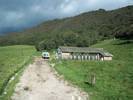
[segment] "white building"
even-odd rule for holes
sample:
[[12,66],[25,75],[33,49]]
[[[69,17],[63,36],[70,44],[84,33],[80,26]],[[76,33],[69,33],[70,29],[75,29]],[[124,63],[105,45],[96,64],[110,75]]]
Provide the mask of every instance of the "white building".
[[107,52],[100,48],[96,48],[82,47],[66,47],[60,46],[62,47],[59,47],[57,51],[58,57],[60,59],[66,59],[81,60],[112,60],[113,55]]

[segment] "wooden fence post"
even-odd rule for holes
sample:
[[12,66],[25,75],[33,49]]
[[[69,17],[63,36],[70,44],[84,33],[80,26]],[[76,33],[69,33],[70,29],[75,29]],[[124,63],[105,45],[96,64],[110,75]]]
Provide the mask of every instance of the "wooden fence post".
[[96,83],[96,79],[95,74],[92,74],[90,77],[90,83],[93,87]]

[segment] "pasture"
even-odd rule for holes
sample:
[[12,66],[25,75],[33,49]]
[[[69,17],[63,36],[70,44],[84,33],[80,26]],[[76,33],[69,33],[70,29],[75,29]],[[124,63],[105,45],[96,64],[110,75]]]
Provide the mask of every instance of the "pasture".
[[[53,59],[52,63],[55,63],[55,68],[58,72],[60,74],[64,76],[64,78],[73,84],[78,86],[82,89],[86,91],[90,96],[90,100],[133,100],[133,61],[132,63],[133,57],[133,43],[132,41],[124,40],[106,40],[104,41],[92,46],[93,47],[99,48],[103,48],[108,51],[114,55],[112,61],[82,61],[70,60],[54,61]],[[89,84],[86,83],[86,82],[92,74],[95,74],[96,80],[96,84],[93,86]]]
[[[32,56],[35,52],[35,50],[33,46],[19,45],[15,45],[17,46],[10,46],[0,47],[0,99],[3,99],[1,100],[5,99],[5,100],[9,99],[12,94],[15,84],[18,81],[14,80],[15,81],[17,81],[13,83],[8,86],[9,81],[12,76],[16,74],[15,73],[19,72],[25,65],[26,64],[29,62],[32,57]],[[5,90],[5,88],[7,88],[6,92],[4,92]]]

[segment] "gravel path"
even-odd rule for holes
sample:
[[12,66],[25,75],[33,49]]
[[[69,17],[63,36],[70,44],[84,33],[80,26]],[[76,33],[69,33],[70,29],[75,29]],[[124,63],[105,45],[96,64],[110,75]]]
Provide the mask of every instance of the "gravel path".
[[82,92],[78,89],[69,84],[65,81],[64,80],[57,77],[56,72],[51,68],[47,62],[40,58],[36,58],[33,64],[29,65],[26,69],[21,77],[19,82],[16,86],[15,92],[11,98],[13,100],[88,100],[87,97],[86,93]]

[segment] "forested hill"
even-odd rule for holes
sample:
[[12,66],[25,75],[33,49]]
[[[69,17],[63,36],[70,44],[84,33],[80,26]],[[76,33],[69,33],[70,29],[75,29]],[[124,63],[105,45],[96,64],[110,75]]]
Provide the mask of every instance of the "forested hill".
[[128,6],[126,7],[110,11],[107,11],[103,9],[100,9],[96,11],[87,12],[77,16],[63,19],[58,19],[50,21],[45,22],[37,26],[19,33],[11,33],[7,35],[3,36],[0,37],[0,45],[4,45],[23,44],[31,44],[39,46],[44,46],[41,48],[46,48],[51,49],[49,48],[54,48],[60,45],[83,46],[88,46],[97,42],[98,41],[109,38],[113,38],[114,36],[118,38],[124,38],[128,39],[133,38],[133,6]]

